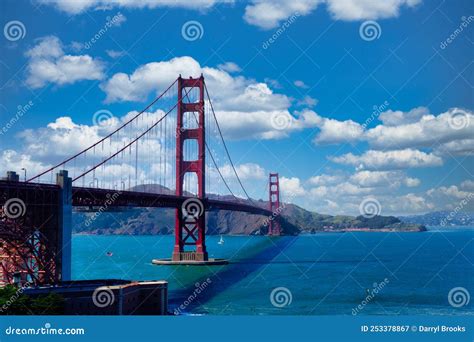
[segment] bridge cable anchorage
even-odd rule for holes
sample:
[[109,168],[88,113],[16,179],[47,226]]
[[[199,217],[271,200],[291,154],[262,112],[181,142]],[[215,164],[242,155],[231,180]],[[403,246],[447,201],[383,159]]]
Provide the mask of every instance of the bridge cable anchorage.
[[[150,108],[159,100],[177,83],[178,79],[176,79],[171,85],[158,96],[147,106],[141,111],[133,117],[131,119],[109,134],[95,143],[91,145],[87,148],[81,151],[67,159],[61,162],[41,173],[25,181],[30,182],[48,173],[74,159],[84,153],[94,148],[101,143],[102,143],[113,135],[127,126],[146,111]],[[74,178],[77,179],[78,177]]]
[[216,123],[217,128],[225,150],[229,160],[232,168],[240,186],[247,197],[248,200],[255,206],[257,206],[248,194],[242,182],[239,177],[229,153],[227,146],[223,137],[221,129],[215,113],[209,93],[206,85],[204,82],[204,86],[213,116]]
[[[224,184],[228,190],[235,199],[238,199],[232,191],[230,187],[223,176],[211,151],[207,143],[207,141],[205,141],[205,145],[208,152],[218,173],[223,181]],[[192,112],[194,118],[197,124],[199,125],[198,119],[197,118],[195,112]],[[190,101],[189,97],[186,93],[186,98]]]
[[[82,177],[86,175],[116,156],[117,155],[131,146],[136,142],[138,147],[138,140],[142,138],[144,136],[160,123],[164,119],[178,106],[178,102],[176,102],[171,109],[168,110],[165,115],[164,115],[155,123],[148,128],[142,133],[138,135],[135,139],[130,142],[113,154],[96,165],[91,169],[78,176],[71,181],[73,182]],[[135,155],[138,155],[137,151]]]

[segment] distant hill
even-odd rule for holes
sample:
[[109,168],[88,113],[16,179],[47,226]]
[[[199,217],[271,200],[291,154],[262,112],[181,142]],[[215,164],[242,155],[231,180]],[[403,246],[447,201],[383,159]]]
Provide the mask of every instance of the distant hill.
[[[127,208],[98,214],[77,209],[73,215],[73,232],[80,234],[112,234],[145,235],[170,234],[174,233],[174,226],[175,210],[168,208]],[[360,231],[422,231],[426,230],[424,226],[420,224],[401,222],[398,218],[390,216],[378,216],[368,219],[363,217],[322,215],[314,212],[308,211],[294,204],[284,204],[281,214],[282,230],[285,235],[294,235],[319,232]],[[206,215],[207,234],[259,235],[267,233],[266,217],[246,213],[221,210],[210,212]],[[166,193],[171,193],[171,190],[159,185],[147,185],[134,188],[135,190],[147,192]],[[224,200],[233,200],[232,196],[225,196],[209,195],[209,197]],[[264,207],[268,206],[267,202],[253,200],[255,204]],[[243,199],[238,201],[251,203]]]
[[420,215],[415,215],[409,216],[399,217],[401,221],[412,224],[419,224],[431,226],[474,226],[474,213],[462,212],[458,212],[439,211]]

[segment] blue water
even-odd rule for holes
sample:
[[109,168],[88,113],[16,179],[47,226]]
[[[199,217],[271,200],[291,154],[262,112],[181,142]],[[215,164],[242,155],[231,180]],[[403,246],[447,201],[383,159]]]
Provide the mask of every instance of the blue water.
[[[231,260],[230,265],[209,267],[175,266],[155,266],[150,263],[151,259],[169,257],[173,244],[173,236],[73,236],[73,279],[114,278],[141,280],[164,279],[169,281],[170,311],[181,306],[180,313],[201,314],[254,314],[311,315],[334,314],[385,315],[400,314],[467,315],[472,313],[474,299],[464,306],[454,307],[448,303],[448,292],[455,287],[462,287],[474,296],[474,228],[454,228],[441,230],[434,229],[423,233],[325,233],[295,237],[224,236],[225,244],[218,245],[219,236],[207,236],[208,251],[211,257],[227,258]],[[270,297],[273,290],[280,287],[286,288],[283,295],[273,305]],[[367,302],[366,295],[376,287],[381,289]],[[353,310],[365,300],[361,309]],[[107,256],[106,251],[113,251],[113,256]]]

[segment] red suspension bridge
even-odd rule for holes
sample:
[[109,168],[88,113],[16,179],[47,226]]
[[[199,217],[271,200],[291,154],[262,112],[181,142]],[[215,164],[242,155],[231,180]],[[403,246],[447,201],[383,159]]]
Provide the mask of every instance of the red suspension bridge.
[[[280,235],[281,229],[278,216],[280,205],[278,174],[269,174],[269,201],[267,205],[257,204],[250,198],[239,176],[226,144],[203,76],[197,78],[178,78],[141,111],[127,117],[121,121],[111,116],[97,119],[98,130],[102,138],[79,152],[21,183],[17,174],[11,171],[6,179],[0,181],[0,257],[1,267],[0,282],[11,283],[18,277],[37,283],[49,283],[70,279],[72,207],[87,207],[97,211],[118,207],[167,207],[176,209],[175,222],[175,239],[171,261],[194,263],[209,261],[206,245],[205,212],[212,210],[240,211],[265,216],[268,235]],[[224,197],[213,195],[211,199],[207,194],[222,194],[224,188],[231,195]],[[219,167],[220,155],[224,155],[225,165]],[[237,186],[242,195],[238,197],[233,189]],[[232,183],[226,179],[230,174],[233,179]]]

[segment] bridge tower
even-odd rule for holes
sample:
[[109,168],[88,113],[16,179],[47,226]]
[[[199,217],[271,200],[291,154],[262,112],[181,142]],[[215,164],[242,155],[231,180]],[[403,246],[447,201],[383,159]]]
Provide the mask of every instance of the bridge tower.
[[269,210],[273,213],[272,218],[269,222],[269,228],[268,235],[275,235],[277,236],[281,234],[281,226],[278,217],[280,214],[280,200],[279,181],[279,177],[278,173],[269,173]]
[[[180,76],[178,79],[178,97],[177,116],[176,139],[176,196],[183,196],[184,177],[186,173],[195,173],[197,176],[198,189],[197,198],[188,199],[181,204],[180,208],[176,208],[175,233],[175,243],[172,258],[173,261],[208,261],[208,256],[205,243],[205,128],[204,105],[204,78],[201,74],[201,77],[196,79],[191,78],[185,79]],[[184,154],[185,140],[194,139],[197,143],[197,160],[188,161],[184,159]],[[191,113],[191,116],[195,116],[197,121],[197,127],[193,128],[185,127],[185,122],[184,118],[186,113]],[[193,88],[198,89],[197,102],[190,103],[187,95],[192,93]],[[194,250],[190,251],[185,251],[185,246],[194,246]],[[196,146],[189,144],[186,146]],[[186,96],[187,101],[183,100]]]

